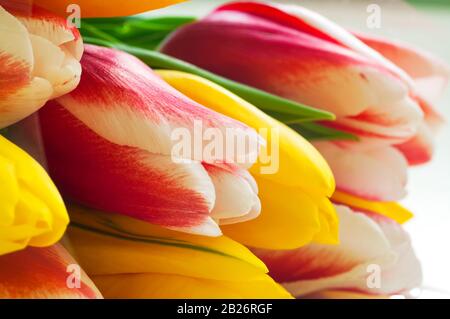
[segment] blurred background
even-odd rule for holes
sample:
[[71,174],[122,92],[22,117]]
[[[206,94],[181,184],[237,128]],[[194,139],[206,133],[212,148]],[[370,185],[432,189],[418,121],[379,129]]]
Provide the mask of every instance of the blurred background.
[[[450,298],[450,250],[448,246],[450,242],[450,125],[443,127],[436,140],[436,149],[433,161],[425,165],[410,169],[408,187],[409,193],[403,204],[415,213],[415,218],[404,225],[411,235],[417,253],[422,262],[424,274],[424,282],[423,289],[413,293],[421,298]],[[450,45],[448,35],[450,28],[450,0],[411,0],[407,1],[397,0],[372,1],[358,0],[279,0],[271,2],[295,4],[301,5],[318,12],[336,22],[350,29],[382,36],[410,43],[432,52],[450,64]],[[229,1],[219,0],[193,0],[168,8],[155,11],[148,15],[172,15],[203,16],[215,7]],[[367,7],[373,3],[380,7],[380,25],[376,27],[367,24],[367,19],[372,11]],[[446,92],[437,105],[446,118],[450,120],[450,88]]]

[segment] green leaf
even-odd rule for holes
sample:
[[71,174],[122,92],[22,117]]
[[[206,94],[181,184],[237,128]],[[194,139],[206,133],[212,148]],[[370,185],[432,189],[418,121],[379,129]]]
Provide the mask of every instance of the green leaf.
[[[194,17],[148,17],[144,18],[140,17],[119,17],[117,18],[95,18],[83,19],[81,25],[81,32],[83,36],[96,36],[92,33],[94,28],[108,37],[129,45],[149,49],[156,49],[167,36],[179,27],[185,24],[196,21]],[[101,37],[103,39],[107,40],[109,38]]]
[[289,126],[296,131],[301,135],[308,140],[314,141],[325,140],[345,140],[358,141],[359,139],[358,137],[350,133],[331,128],[315,123],[297,123],[295,124],[290,124]]

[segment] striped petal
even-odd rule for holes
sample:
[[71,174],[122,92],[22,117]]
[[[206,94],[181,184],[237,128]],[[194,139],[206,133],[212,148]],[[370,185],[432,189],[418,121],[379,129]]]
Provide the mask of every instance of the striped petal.
[[[365,292],[371,294],[380,294],[384,295],[404,293],[420,284],[421,280],[421,271],[420,264],[413,252],[409,237],[397,223],[380,215],[370,215],[354,212],[344,206],[337,206],[341,226],[340,231],[340,244],[335,246],[313,244],[293,251],[273,251],[253,250],[261,258],[269,268],[271,275],[295,296],[302,296],[323,290],[346,289]],[[375,268],[379,269],[379,284],[371,285],[370,281],[371,269]]]
[[[85,205],[105,211],[123,214],[181,231],[217,237],[221,232],[215,220],[230,223],[256,218],[260,209],[253,178],[243,169],[252,165],[256,158],[261,138],[254,130],[243,124],[206,108],[183,95],[170,86],[139,60],[123,52],[88,45],[82,60],[83,72],[82,81],[76,90],[48,104],[40,113],[43,136],[50,173],[65,196]],[[224,203],[231,197],[240,198],[239,204],[233,206],[231,202]],[[212,143],[206,136],[217,136],[218,143]],[[189,152],[173,153],[180,146]],[[187,140],[173,138],[179,135]]]
[[[155,74],[149,67],[133,56],[116,50],[92,46],[85,46],[86,51],[82,59],[83,79],[75,91],[58,99],[59,103],[100,136],[116,144],[136,147],[157,154],[171,155],[172,150],[180,143],[176,137],[179,132],[187,132],[193,139],[190,146],[193,150],[188,154],[179,154],[180,157],[211,163],[218,162],[236,163],[245,166],[251,166],[258,154],[259,138],[255,131],[243,124],[206,108],[189,99],[171,87]],[[227,130],[235,134],[236,139],[247,141],[249,147],[237,151],[229,150],[234,144],[224,142],[222,148],[215,152],[202,152],[209,142],[202,138],[208,129],[226,137]]]
[[[110,212],[120,213],[168,227],[189,228],[209,222],[208,215],[215,202],[215,190],[207,172],[200,162],[193,161],[189,163],[174,163],[170,156],[155,154],[135,147],[123,146],[109,142],[96,134],[55,101],[50,101],[39,113],[46,155],[50,174],[64,195],[86,205]],[[207,227],[209,235],[220,235],[220,230],[216,227]]]
[[70,212],[74,222],[68,233],[75,251],[82,265],[107,297],[118,298],[211,298],[215,297],[228,298],[236,297],[249,298],[290,298],[288,294],[266,274],[267,270],[264,264],[242,245],[226,237],[208,238],[179,233],[123,216],[106,214],[71,205]]
[[[181,27],[163,44],[162,51],[227,77],[259,88],[275,94],[333,112],[337,117],[337,123],[341,128],[378,142],[389,143],[405,141],[415,134],[417,125],[421,120],[423,114],[416,102],[409,97],[409,92],[413,82],[405,72],[341,28],[322,17],[303,8],[295,7],[292,14],[288,13],[284,7],[280,9],[266,4],[250,2],[239,2],[220,7],[201,21]],[[252,57],[250,64],[248,57]]]
[[414,80],[417,93],[430,102],[435,102],[437,98],[441,95],[448,81],[450,74],[450,68],[448,64],[438,58],[427,52],[404,43],[397,42],[365,34],[357,33],[357,37],[365,43],[401,68]]
[[[81,268],[79,273],[71,270],[68,266],[77,264],[74,260],[61,245],[58,244],[53,246],[45,248],[34,248],[30,247],[22,251],[0,256],[0,298],[11,298],[15,299],[20,298],[29,299],[33,298],[41,299],[45,298],[56,299],[66,298],[71,299],[85,299],[102,298],[100,293]],[[70,275],[80,276],[71,281]],[[80,280],[78,286],[76,280]],[[69,287],[69,283],[74,284]]]
[[49,13],[37,7],[21,7],[19,2],[0,2],[0,35],[2,39],[0,47],[0,128],[7,126],[24,118],[43,106],[47,100],[67,93],[74,89],[78,83],[80,77],[81,69],[79,62],[82,52],[82,41],[77,28],[67,28],[65,19]]
[[416,165],[423,164],[428,162],[432,159],[434,148],[434,143],[433,134],[428,125],[422,123],[418,129],[418,133],[412,138],[401,144],[400,144],[394,146],[404,155],[407,160],[409,165]]
[[316,142],[314,144],[317,148],[328,161],[336,179],[337,185],[337,189],[369,200],[388,201],[394,201],[402,198],[407,194],[405,189],[407,178],[407,171],[408,163],[400,152],[394,148],[389,146],[383,146],[375,148],[358,148],[358,145],[349,146],[331,142]]

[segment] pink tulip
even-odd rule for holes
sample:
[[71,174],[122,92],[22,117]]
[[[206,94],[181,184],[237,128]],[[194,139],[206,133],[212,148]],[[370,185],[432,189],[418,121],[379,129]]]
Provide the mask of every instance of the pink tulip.
[[295,250],[285,251],[274,251],[258,249],[252,251],[268,265],[270,275],[295,296],[303,296],[326,290],[352,290],[374,295],[408,294],[410,290],[420,285],[422,278],[421,266],[413,251],[409,237],[399,224],[387,218],[377,214],[368,214],[351,211],[347,206],[336,206],[340,221],[340,245],[328,245],[312,244]]
[[102,298],[101,294],[92,282],[74,260],[62,246],[58,244],[53,246],[45,248],[39,248],[29,247],[20,251],[0,256],[0,299],[5,298],[22,298],[27,299],[36,298],[41,299],[45,298],[58,299],[62,298],[75,299],[85,299]]
[[[82,62],[83,72],[80,84],[73,92],[47,104],[39,113],[50,174],[64,196],[72,200],[100,210],[127,215],[170,228],[188,232],[214,236],[221,234],[218,224],[236,222],[254,218],[259,214],[260,206],[256,184],[246,169],[257,159],[249,155],[258,152],[259,135],[243,124],[199,105],[171,87],[154,73],[151,69],[136,58],[120,51],[92,46],[86,46]],[[230,129],[237,135],[254,141],[255,148],[246,148],[229,157],[224,157],[226,150],[204,157],[194,152],[182,162],[176,162],[170,153],[175,144],[170,135],[177,129],[186,129],[195,137],[195,121],[201,121],[204,129],[215,129],[223,133]],[[246,162],[239,162],[240,158],[252,159]],[[202,143],[199,147],[203,150],[207,145]],[[224,148],[231,147],[224,142]]]
[[7,126],[24,118],[43,106],[49,99],[56,98],[73,90],[79,82],[81,67],[79,63],[83,50],[82,40],[77,28],[67,26],[65,19],[54,15],[35,6],[22,8],[19,2],[0,0],[0,128]]
[[[405,193],[407,165],[423,163],[431,158],[433,148],[432,137],[432,128],[441,118],[432,107],[431,97],[438,95],[447,81],[449,70],[442,62],[426,53],[401,45],[361,35],[357,37],[322,16],[298,6],[277,6],[254,2],[235,2],[220,7],[198,22],[181,27],[163,44],[162,51],[222,75],[299,102],[336,113],[337,121],[323,124],[359,135],[360,142],[317,143],[337,178],[337,188],[365,198],[384,201],[400,199]],[[403,154],[407,161],[402,160],[398,154]]]

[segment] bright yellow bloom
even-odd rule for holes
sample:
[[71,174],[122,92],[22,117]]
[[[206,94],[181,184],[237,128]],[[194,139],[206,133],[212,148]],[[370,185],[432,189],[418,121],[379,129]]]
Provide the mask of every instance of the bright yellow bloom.
[[335,186],[333,175],[325,160],[311,144],[294,131],[264,113],[252,105],[223,88],[205,79],[191,74],[175,71],[165,71],[156,71],[172,86],[194,100],[205,106],[242,122],[257,130],[268,129],[268,135],[263,137],[267,139],[267,144],[260,152],[270,154],[274,129],[278,129],[279,135],[278,143],[279,151],[279,168],[274,174],[264,174],[262,170],[265,164],[259,160],[250,170],[258,184],[262,208],[261,215],[254,220],[247,222],[223,227],[224,233],[236,240],[250,246],[272,249],[292,249],[306,244],[312,241],[323,243],[336,243],[338,236],[337,232],[338,222],[334,209],[328,199],[333,193]]
[[268,276],[266,266],[246,248],[238,243],[224,236],[214,238],[187,234],[170,230],[121,215],[103,213],[72,205],[69,207],[72,221],[68,234],[74,255],[106,298],[290,298],[291,296]]
[[151,10],[162,8],[167,6],[185,1],[186,0],[129,0],[125,1],[117,0],[109,0],[108,2],[97,0],[36,0],[33,2],[37,5],[54,12],[63,16],[68,16],[67,9],[70,4],[74,4],[79,5],[81,12],[81,17],[85,18],[88,17],[111,17],[132,15]]
[[395,202],[370,201],[357,196],[352,195],[341,191],[336,191],[333,195],[333,201],[337,203],[344,204],[359,210],[373,212],[390,218],[401,224],[407,221],[413,217],[413,215],[410,211],[403,207],[399,204]]
[[69,219],[62,199],[53,183],[45,171],[38,163],[22,150],[0,135],[0,255],[23,249],[28,245],[38,247],[50,246],[59,240],[66,229]]

